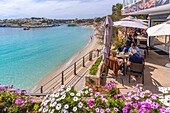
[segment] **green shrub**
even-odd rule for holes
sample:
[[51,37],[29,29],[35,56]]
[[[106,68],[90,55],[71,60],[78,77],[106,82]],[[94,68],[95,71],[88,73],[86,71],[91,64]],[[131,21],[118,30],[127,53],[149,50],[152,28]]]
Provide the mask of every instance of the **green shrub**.
[[100,64],[102,60],[102,57],[99,57],[93,66],[91,67],[90,72],[89,74],[92,75],[96,75],[97,71],[98,71],[98,67]]
[[116,46],[110,51],[115,51],[116,50],[120,47],[122,47],[125,43],[125,38],[122,39],[118,41],[114,42],[113,46]]

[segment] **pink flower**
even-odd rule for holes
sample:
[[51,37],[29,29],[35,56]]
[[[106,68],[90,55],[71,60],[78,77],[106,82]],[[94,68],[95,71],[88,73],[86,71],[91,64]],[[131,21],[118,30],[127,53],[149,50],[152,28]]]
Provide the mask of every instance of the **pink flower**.
[[22,99],[18,98],[17,98],[15,102],[17,104],[21,104],[22,103]]
[[121,95],[122,99],[124,99],[126,97],[123,95]]
[[89,101],[89,105],[91,109],[92,107],[93,109],[94,105],[93,101]]
[[100,113],[104,113],[104,109],[100,109]]
[[100,95],[100,98],[103,98],[103,95]]
[[22,93],[22,90],[19,90],[19,89],[15,92],[19,94]]
[[102,100],[102,102],[105,102],[105,100]]
[[29,103],[33,103],[33,100],[32,99],[28,100],[31,102]]
[[136,103],[134,103],[133,106],[136,110],[138,108],[138,104]]
[[95,97],[98,97],[100,94],[100,92],[96,92]]
[[24,103],[20,106],[25,106],[25,103]]
[[110,90],[113,88],[110,86],[107,88]]
[[115,95],[114,94],[114,98],[117,98],[119,96]]
[[119,109],[115,107],[113,108],[116,113],[117,111],[118,113]]
[[108,83],[106,83],[105,87],[109,86],[108,85]]
[[101,109],[97,108],[94,110],[98,113],[100,110]]
[[112,84],[112,87],[115,87],[115,84]]
[[108,108],[106,108],[106,112],[110,112],[111,110]]

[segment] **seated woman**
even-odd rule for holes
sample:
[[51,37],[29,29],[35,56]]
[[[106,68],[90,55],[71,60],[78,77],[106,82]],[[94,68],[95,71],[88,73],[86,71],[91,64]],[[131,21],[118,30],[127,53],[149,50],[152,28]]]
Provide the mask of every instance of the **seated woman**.
[[121,65],[124,63],[122,61],[118,61],[120,60],[116,57],[117,53],[116,51],[113,51],[111,56],[108,58],[111,60],[117,61],[118,63],[119,69],[121,69]]
[[132,43],[131,47],[129,48],[128,53],[132,53],[132,49],[135,49],[139,55],[140,53],[141,55],[141,52],[139,48],[137,47],[135,43]]

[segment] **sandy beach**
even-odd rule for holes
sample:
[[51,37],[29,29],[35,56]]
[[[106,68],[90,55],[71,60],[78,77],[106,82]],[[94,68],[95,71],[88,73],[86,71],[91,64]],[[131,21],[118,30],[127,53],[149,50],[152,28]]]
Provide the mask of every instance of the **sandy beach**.
[[[48,81],[52,78],[56,76],[56,75],[60,73],[69,66],[73,64],[75,62],[81,58],[86,54],[92,50],[98,49],[102,49],[102,45],[101,45],[98,43],[99,39],[97,39],[93,34],[93,36],[92,40],[89,36],[89,40],[87,44],[78,52],[69,58],[64,62],[58,66],[51,72],[42,79],[35,84],[32,88],[30,88],[29,92],[31,93],[35,91],[38,87],[39,88]],[[92,26],[82,26],[85,27],[89,27],[94,29],[94,27]],[[57,78],[56,77],[56,81],[61,78],[61,76]],[[94,35],[96,32],[98,31],[94,31]],[[48,88],[48,85],[47,86]]]

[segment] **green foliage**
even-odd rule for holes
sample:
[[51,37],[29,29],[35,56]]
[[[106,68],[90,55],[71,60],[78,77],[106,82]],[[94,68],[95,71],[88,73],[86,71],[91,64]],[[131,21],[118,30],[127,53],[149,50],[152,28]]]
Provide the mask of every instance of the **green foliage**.
[[15,113],[21,112],[19,111],[25,112],[29,110],[32,110],[34,103],[33,105],[33,101],[29,96],[25,96],[25,93],[28,91],[24,90],[18,90],[20,89],[15,90],[13,89],[13,85],[6,86],[2,85],[0,85],[0,112]]
[[38,111],[40,107],[39,104],[35,104],[33,109],[35,110],[33,111],[34,113]]
[[119,41],[115,41],[113,45],[114,46],[116,46],[110,51],[115,51],[116,50],[120,47],[122,47],[125,43],[125,38],[124,38]]
[[96,75],[97,71],[98,71],[98,67],[100,64],[102,60],[102,57],[99,57],[95,63],[91,68],[89,74],[92,75]]
[[95,22],[100,22],[105,20],[105,17],[100,18],[102,17],[97,17],[95,20]]
[[89,82],[92,84],[96,83],[95,82],[94,80],[90,79],[89,78]]

